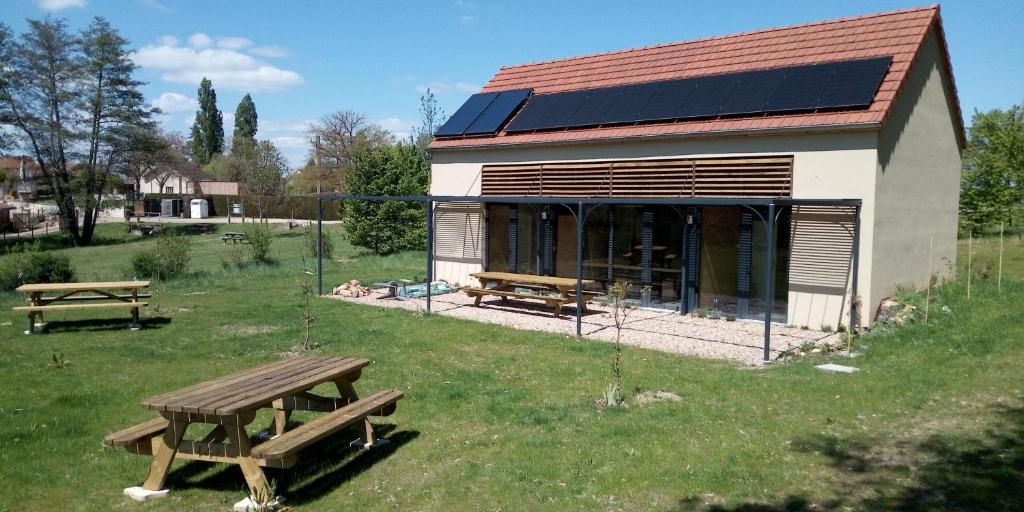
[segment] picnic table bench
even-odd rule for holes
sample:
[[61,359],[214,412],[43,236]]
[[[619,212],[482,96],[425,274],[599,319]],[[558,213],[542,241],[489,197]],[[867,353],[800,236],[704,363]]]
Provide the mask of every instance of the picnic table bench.
[[[576,303],[576,291],[577,279],[569,278],[500,272],[479,272],[469,274],[480,281],[481,287],[462,287],[461,290],[471,297],[475,297],[474,306],[479,307],[482,298],[487,295],[500,297],[504,303],[510,298],[519,299],[541,300],[554,309],[554,317],[559,318],[563,305]],[[591,280],[584,279],[580,281],[584,287],[595,283]],[[597,292],[583,291],[584,296],[596,296],[601,294]],[[515,290],[524,289],[535,291],[540,293],[523,293]],[[586,298],[583,302],[583,312],[586,312]]]
[[[386,416],[393,413],[404,392],[397,390],[384,390],[360,399],[352,385],[370,361],[358,358],[301,356],[284,359],[221,378],[151,397],[142,401],[143,407],[158,412],[159,417],[106,436],[104,442],[109,446],[124,446],[129,452],[154,456],[148,474],[142,486],[125,489],[125,494],[140,501],[152,496],[166,494],[162,489],[169,469],[175,458],[235,464],[240,466],[252,496],[270,497],[270,488],[262,467],[288,468],[297,463],[299,451],[350,426],[358,426],[359,439],[352,442],[367,450],[377,442],[368,416]],[[247,427],[255,420],[257,411],[263,408],[273,408],[273,420],[267,431],[275,436],[253,446]],[[322,412],[327,413],[286,432],[288,419],[294,410]],[[195,424],[213,425],[213,429],[197,440],[184,440],[184,434]],[[316,385],[333,382],[340,397],[319,396],[310,392]]]
[[239,243],[248,243],[249,241],[247,237],[244,233],[234,232],[225,232],[221,238],[224,243],[231,241],[236,244]]
[[140,327],[139,308],[149,304],[140,299],[150,298],[150,294],[139,291],[149,287],[149,281],[121,281],[117,282],[91,282],[27,284],[19,286],[16,290],[28,294],[26,306],[14,306],[12,310],[28,312],[29,327],[25,334],[33,334],[38,321],[43,326],[43,314],[46,312],[82,309],[102,309],[115,308],[130,309],[132,316],[131,329],[136,330]]

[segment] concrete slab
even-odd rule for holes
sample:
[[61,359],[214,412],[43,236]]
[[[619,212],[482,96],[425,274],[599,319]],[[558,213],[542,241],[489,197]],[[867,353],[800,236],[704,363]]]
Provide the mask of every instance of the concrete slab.
[[146,489],[140,486],[135,486],[133,487],[125,488],[123,492],[124,496],[131,498],[133,500],[140,502],[144,502],[165,497],[166,497],[169,491],[168,489],[164,489],[155,491]]
[[859,368],[830,363],[828,364],[818,365],[814,367],[824,371],[835,373],[854,373],[859,371]]

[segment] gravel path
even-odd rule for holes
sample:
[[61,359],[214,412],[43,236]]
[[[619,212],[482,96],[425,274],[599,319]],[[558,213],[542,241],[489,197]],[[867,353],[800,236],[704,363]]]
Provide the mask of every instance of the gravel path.
[[[726,321],[680,315],[669,311],[638,309],[631,312],[622,333],[622,343],[629,345],[672,353],[731,360],[754,366],[763,364],[763,323],[749,320]],[[554,319],[550,308],[538,301],[526,300],[510,300],[504,304],[498,297],[485,297],[478,308],[473,306],[473,299],[462,293],[453,293],[433,297],[431,302],[432,312],[447,316],[529,330],[559,333],[570,335],[575,334],[575,306],[563,307],[561,318]],[[777,325],[772,325],[771,352],[773,361],[786,351],[810,342],[818,345],[837,344],[841,341],[840,334],[805,330]],[[615,341],[614,321],[609,307],[590,302],[582,319],[582,334],[589,338],[605,341]],[[394,300],[382,298],[384,290],[376,290],[368,296],[357,298],[334,296],[328,298],[361,304],[418,311],[426,310],[425,299]]]

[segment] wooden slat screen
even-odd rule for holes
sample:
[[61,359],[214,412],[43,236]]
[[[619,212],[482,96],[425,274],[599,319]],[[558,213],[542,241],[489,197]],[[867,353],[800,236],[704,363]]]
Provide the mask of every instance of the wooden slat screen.
[[489,196],[620,197],[790,197],[792,189],[792,156],[762,157],[563,163],[503,165],[484,165],[482,172],[482,195]]

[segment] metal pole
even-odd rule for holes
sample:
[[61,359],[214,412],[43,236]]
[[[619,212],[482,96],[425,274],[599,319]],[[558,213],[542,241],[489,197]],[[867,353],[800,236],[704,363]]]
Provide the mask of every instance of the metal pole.
[[425,200],[427,240],[426,242],[427,248],[427,261],[426,284],[426,313],[431,314],[431,283],[433,279],[433,202],[429,199]]
[[765,363],[770,361],[770,344],[771,324],[772,306],[774,291],[774,273],[775,243],[774,239],[775,233],[775,203],[773,202],[768,205],[768,213],[766,239],[767,248],[766,261],[765,294],[764,333],[763,359]]
[[317,242],[316,246],[317,256],[317,288],[319,297],[323,295],[323,285],[322,272],[323,268],[322,261],[322,198],[318,195],[317,210]]
[[859,327],[858,302],[857,298],[858,294],[859,261],[860,241],[860,206],[854,206],[854,213],[853,239],[852,256],[851,285],[850,318],[850,329],[851,335]]
[[582,284],[583,258],[583,237],[584,215],[583,204],[581,200],[577,205],[576,226],[576,248],[577,252],[576,259],[576,335],[581,336],[582,313],[583,307]]
[[685,315],[687,307],[686,300],[686,279],[687,267],[689,263],[686,259],[687,251],[687,244],[689,233],[689,227],[687,221],[689,213],[688,208],[683,208],[682,220],[683,228],[682,240],[678,259],[680,263],[679,294],[680,292],[679,303],[679,309],[680,315]]

